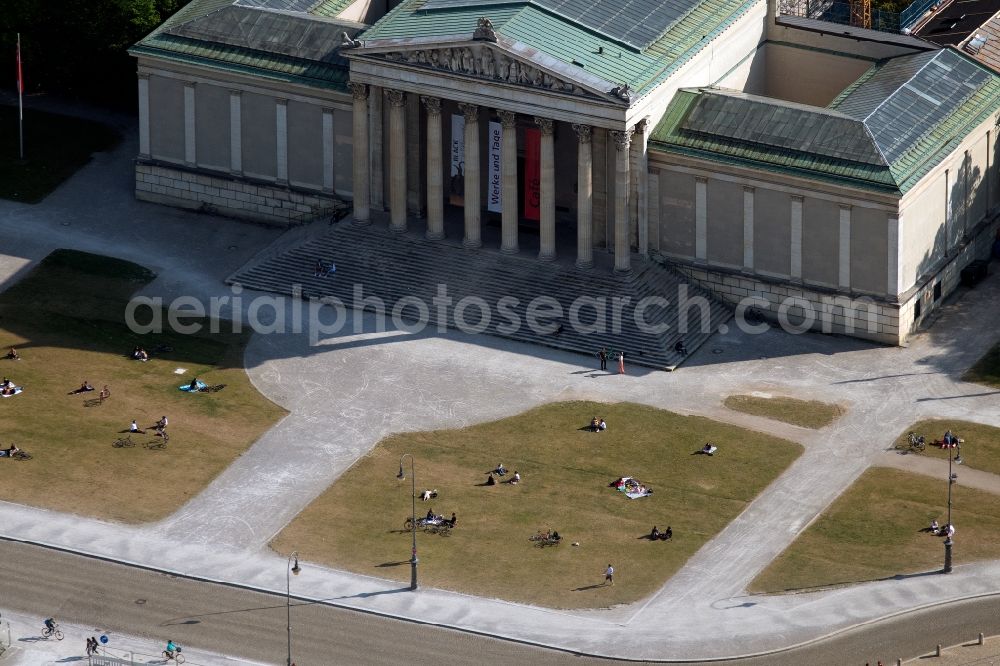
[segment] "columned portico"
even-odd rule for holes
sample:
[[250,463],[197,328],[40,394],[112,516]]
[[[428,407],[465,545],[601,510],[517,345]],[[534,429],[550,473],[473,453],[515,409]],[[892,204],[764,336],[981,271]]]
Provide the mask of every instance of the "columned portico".
[[463,245],[468,248],[478,248],[482,246],[481,235],[480,189],[479,106],[474,104],[460,103],[459,108],[463,111],[465,121],[464,132],[464,186],[463,190],[465,234]]
[[388,89],[385,94],[390,106],[389,119],[390,183],[390,228],[397,232],[405,232],[407,227],[407,194],[406,131],[406,122],[405,111],[406,97],[404,92],[398,90]]
[[353,167],[352,171],[353,189],[353,207],[354,221],[357,225],[370,223],[369,181],[369,163],[368,108],[368,85],[352,82],[348,84],[353,97],[353,124],[352,145]]
[[505,253],[517,253],[519,248],[518,235],[517,142],[516,125],[517,127],[516,115],[513,111],[497,110],[498,115],[501,121],[502,129],[501,163],[502,177],[502,194],[503,206],[501,214],[502,218],[502,230],[501,251]]
[[578,138],[577,206],[577,253],[576,266],[580,268],[589,268],[593,267],[592,234],[592,214],[593,196],[592,171],[593,167],[592,152],[592,127],[588,125],[573,124],[573,128]]
[[420,97],[426,109],[427,125],[426,133],[427,139],[427,226],[426,237],[433,240],[444,239],[442,152],[441,99],[434,97],[424,97]]
[[629,204],[628,200],[629,186],[629,176],[630,146],[633,129],[609,132],[615,144],[616,152],[615,197],[615,227],[614,266],[615,272],[626,273],[630,271]]
[[540,199],[539,203],[540,221],[540,248],[538,258],[544,261],[554,260],[556,255],[555,220],[555,176],[554,153],[554,123],[552,119],[536,117],[534,122],[539,126],[541,135],[540,148],[540,184],[539,191]]

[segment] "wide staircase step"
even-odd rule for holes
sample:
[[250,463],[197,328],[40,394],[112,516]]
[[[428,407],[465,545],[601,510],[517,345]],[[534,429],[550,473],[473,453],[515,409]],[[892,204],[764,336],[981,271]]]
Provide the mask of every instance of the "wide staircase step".
[[[626,363],[671,370],[677,367],[733,315],[730,307],[679,273],[654,262],[633,258],[633,271],[621,276],[603,268],[582,271],[571,265],[483,249],[471,250],[449,241],[431,241],[415,234],[396,234],[379,225],[359,226],[341,222],[322,234],[292,239],[283,237],[226,280],[246,288],[308,298],[334,297],[346,306],[375,311],[380,300],[388,318],[398,304],[402,319],[413,322],[426,311],[429,327],[443,326],[468,331],[472,326],[486,334],[594,356],[600,348],[625,352]],[[335,263],[335,273],[320,277],[314,275],[317,261]],[[445,309],[437,306],[442,292],[451,302]],[[480,313],[484,303],[489,312],[488,320]],[[635,319],[639,307],[643,326]],[[678,341],[682,341],[685,353],[678,351]],[[528,324],[531,312],[536,326]]]

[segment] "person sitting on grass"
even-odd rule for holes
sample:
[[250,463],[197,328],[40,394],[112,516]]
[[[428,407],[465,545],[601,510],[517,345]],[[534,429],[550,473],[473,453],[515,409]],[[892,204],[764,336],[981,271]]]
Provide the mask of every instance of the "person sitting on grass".
[[435,515],[432,510],[433,509],[429,509],[426,515],[425,520],[428,522],[432,521],[435,517]]
[[496,485],[496,480],[492,472],[488,475],[487,481],[486,479],[485,485],[489,486],[493,486]]
[[558,531],[553,530],[550,534],[548,538],[548,540],[554,542],[558,542],[563,538],[559,535]]
[[5,358],[9,360],[20,360],[19,354],[14,347],[10,347],[9,351]]
[[518,471],[515,471],[513,477],[507,482],[513,485],[518,484],[521,479],[521,478]]
[[9,384],[0,389],[0,394],[7,396],[11,396],[16,394],[16,387],[10,384]]
[[599,432],[599,421],[596,416],[591,419],[590,425],[590,430],[593,432]]
[[136,420],[132,420],[129,430],[130,433],[141,433],[144,432],[138,428]]
[[71,394],[78,394],[83,392],[87,392],[94,391],[93,385],[92,387],[87,380],[84,380],[79,388],[71,392]]
[[939,522],[935,519],[931,521],[929,529],[930,533],[937,535],[940,530]]
[[605,421],[602,416],[599,421],[598,426],[598,431],[604,431],[607,429],[607,425]]
[[669,525],[664,532],[662,532],[660,536],[661,540],[668,540],[672,539],[672,529]]
[[446,521],[449,525],[450,528],[454,528],[456,524],[457,520],[456,514],[454,511],[451,516],[450,520]]
[[701,451],[703,454],[712,456],[717,451],[717,447],[713,445],[708,441],[704,446]]
[[497,474],[498,476],[502,476],[506,475],[507,471],[504,467],[502,463],[498,463],[497,467],[496,468],[493,473]]
[[189,391],[197,391],[198,389],[198,379],[197,377],[193,377],[190,383],[189,387]]
[[144,361],[148,361],[149,357],[148,353],[142,347],[138,346],[134,349],[132,356],[134,360]]
[[110,389],[108,385],[104,385],[102,389],[99,394],[99,399],[102,401],[109,398],[111,394]]
[[654,525],[649,535],[649,539],[654,541],[659,539],[661,534],[657,527]]

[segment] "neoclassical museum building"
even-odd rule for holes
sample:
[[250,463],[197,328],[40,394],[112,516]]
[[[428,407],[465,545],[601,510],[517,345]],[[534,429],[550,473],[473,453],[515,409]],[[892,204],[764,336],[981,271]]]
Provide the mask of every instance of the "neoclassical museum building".
[[[755,295],[766,304],[791,296],[811,304],[837,302],[833,329],[898,345],[958,283],[961,269],[990,253],[1000,192],[997,167],[1000,77],[960,48],[944,47],[913,37],[786,15],[770,0],[194,0],[130,50],[138,60],[140,132],[135,195],[144,200],[287,226],[308,222],[348,205],[355,225],[374,221],[434,239],[460,240],[468,252],[530,253],[536,261],[570,260],[581,270],[627,272],[653,256],[728,302]],[[860,325],[874,311],[876,330]]]

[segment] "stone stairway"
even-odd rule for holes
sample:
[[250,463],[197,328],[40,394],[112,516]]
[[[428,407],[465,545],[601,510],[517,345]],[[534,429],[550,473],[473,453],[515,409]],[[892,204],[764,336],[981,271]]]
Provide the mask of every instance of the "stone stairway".
[[[343,223],[331,227],[329,232],[292,247],[279,238],[280,251],[264,251],[227,279],[227,283],[257,290],[292,295],[295,285],[304,298],[336,297],[348,308],[355,307],[357,285],[363,290],[363,296],[382,299],[388,320],[395,304],[405,297],[408,305],[401,310],[403,320],[416,321],[419,311],[414,298],[425,304],[431,329],[438,325],[439,309],[434,300],[442,286],[452,300],[443,317],[444,326],[466,331],[483,324],[483,333],[594,356],[601,347],[625,352],[626,363],[671,370],[683,362],[685,355],[675,351],[676,342],[682,339],[690,355],[733,315],[731,309],[705,290],[688,282],[681,274],[650,261],[636,260],[631,274],[619,275],[602,266],[585,272],[565,263],[539,261],[531,256],[507,255],[491,249],[467,250],[454,241],[429,241],[416,234],[396,234],[377,224],[364,227]],[[336,272],[323,278],[313,276],[317,260],[336,264]],[[707,318],[696,304],[682,310],[677,303],[683,292],[689,300],[704,302]],[[491,313],[487,324],[478,305],[468,302],[481,298]],[[528,313],[538,311],[534,326],[529,325]],[[602,307],[604,324],[597,317],[595,303]],[[637,305],[644,325],[636,322]],[[561,309],[561,317],[548,314]],[[668,299],[664,307],[657,299]]]

